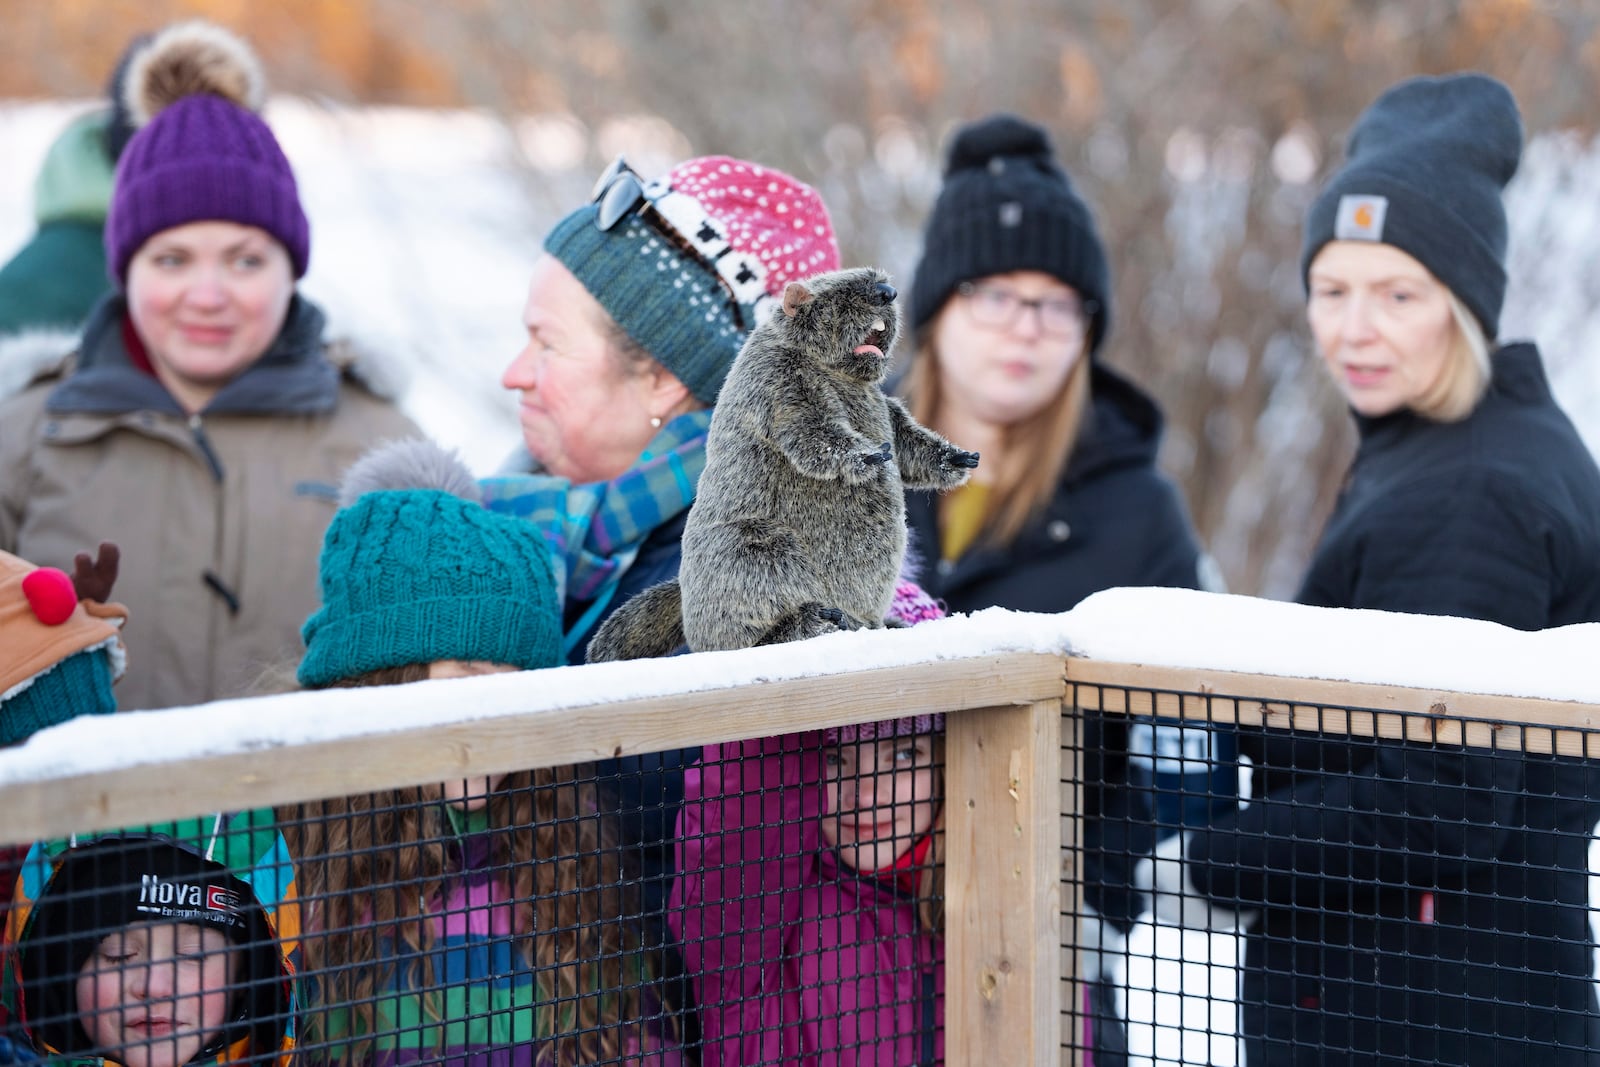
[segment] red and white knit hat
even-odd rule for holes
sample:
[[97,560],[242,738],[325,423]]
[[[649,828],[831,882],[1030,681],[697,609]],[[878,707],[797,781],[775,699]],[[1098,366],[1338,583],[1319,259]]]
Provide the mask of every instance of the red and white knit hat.
[[787,283],[839,268],[839,252],[827,211],[817,191],[783,172],[732,157],[714,156],[688,160],[657,179],[642,183],[640,199],[606,229],[601,229],[600,202],[591,203],[565,216],[547,236],[544,247],[567,267],[636,343],[679,378],[703,402],[712,404],[747,334],[779,306]]

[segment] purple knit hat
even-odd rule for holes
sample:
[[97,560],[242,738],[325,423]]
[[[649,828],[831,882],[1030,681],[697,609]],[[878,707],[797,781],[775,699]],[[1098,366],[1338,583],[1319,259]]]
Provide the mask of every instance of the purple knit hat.
[[220,220],[258,227],[274,237],[288,252],[296,279],[304,275],[309,261],[309,226],[300,203],[293,171],[271,131],[257,113],[265,97],[264,77],[255,55],[241,39],[213,24],[194,20],[165,28],[131,60],[125,87],[128,111],[141,127],[129,141],[119,161],[105,231],[108,267],[116,284],[125,284],[129,260],[148,239],[165,230],[192,222]]
[[[829,745],[854,743],[892,737],[921,735],[944,732],[945,718],[943,712],[902,717],[897,719],[827,728],[824,732],[824,742]],[[903,578],[896,586],[888,617],[912,625],[946,617],[946,611],[915,582]]]

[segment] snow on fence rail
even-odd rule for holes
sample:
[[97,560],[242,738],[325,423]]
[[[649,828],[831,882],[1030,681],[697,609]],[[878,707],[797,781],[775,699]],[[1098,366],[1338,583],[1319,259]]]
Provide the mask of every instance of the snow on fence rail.
[[1121,590],[1093,597],[1071,613],[1049,617],[990,611],[899,631],[842,635],[774,648],[436,682],[393,688],[299,693],[70,722],[0,755],[0,804],[8,840],[29,840],[189,817],[200,811],[237,810],[791,733],[933,712],[948,713],[945,761],[945,1049],[948,1063],[988,1063],[1001,1048],[1008,1063],[1074,1062],[1082,1045],[1073,934],[1079,914],[1080,713],[1148,715],[1574,755],[1600,755],[1600,681],[1590,667],[1600,625],[1529,635],[1470,621],[1309,609],[1185,591]]

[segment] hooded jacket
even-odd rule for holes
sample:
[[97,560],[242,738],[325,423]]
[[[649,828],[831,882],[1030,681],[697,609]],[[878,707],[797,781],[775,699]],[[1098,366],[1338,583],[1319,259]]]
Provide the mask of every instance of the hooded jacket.
[[[387,932],[378,936],[386,977],[374,985],[376,1048],[369,1067],[396,1067],[424,1063],[442,1063],[457,1067],[537,1067],[554,1064],[551,1034],[539,1031],[537,970],[529,957],[516,948],[505,869],[496,865],[486,810],[463,815],[447,807],[447,815],[458,836],[448,845],[453,873],[441,893],[424,906],[435,936],[428,963],[440,993],[432,1010],[420,982],[424,974],[422,954]],[[672,1020],[638,957],[630,957],[622,967],[630,983],[640,986],[641,1019],[624,1024],[621,1061],[661,1067],[682,1067],[684,1061]],[[336,1044],[301,1048],[307,1062],[326,1065],[349,1063],[347,1046]],[[347,1011],[331,1011],[329,1028],[332,1035],[359,1033]],[[316,973],[307,973],[304,1000],[311,1009],[319,1004]],[[307,931],[317,931],[316,901],[306,901]]]
[[[1255,762],[1254,802],[1189,841],[1187,871],[1196,888],[1223,906],[1265,910],[1248,933],[1241,983],[1241,1024],[1250,1063],[1600,1064],[1589,906],[1588,849],[1600,811],[1600,765],[1561,756],[1257,730],[1241,733],[1241,747]],[[1469,418],[1437,424],[1408,412],[1358,421],[1361,440],[1345,489],[1320,542],[1299,597],[1301,603],[1477,618],[1527,630],[1600,620],[1600,470],[1551,395],[1536,348],[1516,343],[1495,353],[1488,392]]]
[[[190,1062],[225,1064],[244,1061],[288,1067],[295,1040],[294,971],[300,938],[293,865],[269,810],[259,810],[231,815],[222,814],[86,837],[40,842],[31,848],[18,878],[4,933],[5,967],[0,989],[12,1040],[51,1060],[108,1067],[116,1062],[97,1054],[78,1020],[73,990],[81,963],[101,939],[129,921],[136,921],[146,901],[141,884],[121,884],[130,862],[189,872],[208,871],[229,889],[226,907],[238,916],[244,934],[232,941],[244,951],[244,965],[237,970],[226,1024]],[[84,928],[85,892],[123,895],[141,906],[130,918]],[[208,897],[202,907],[219,906]]]
[[97,113],[73,121],[51,146],[34,184],[36,233],[0,270],[0,338],[30,330],[58,329],[77,330],[110,287],[102,234],[113,183],[114,163],[107,151],[105,137],[109,114]]
[[300,626],[320,602],[317,567],[323,532],[337,507],[337,486],[346,467],[376,442],[419,433],[412,423],[332,359],[323,341],[323,314],[304,298],[294,297],[278,337],[258,360],[221,389],[203,412],[189,417],[153,376],[136,368],[123,342],[124,300],[113,295],[99,306],[87,325],[74,367],[58,362],[40,381],[0,405],[0,548],[71,572],[74,554],[111,538],[124,554],[117,594],[138,620],[125,630],[127,649],[137,668],[118,689],[119,704],[130,710],[193,704],[240,694],[268,668],[300,657]]
[[706,746],[701,761],[687,770],[669,920],[682,945],[700,1013],[702,1067],[779,1063],[819,1067],[870,1064],[902,1066],[944,1063],[944,945],[919,927],[914,898],[894,884],[849,870],[821,840],[819,827],[823,806],[820,734],[804,734]]
[[[1010,545],[977,543],[958,559],[926,567],[922,585],[953,612],[969,612],[992,606],[1042,613],[1067,611],[1093,592],[1120,586],[1199,587],[1199,545],[1178,490],[1155,468],[1164,423],[1158,407],[1139,387],[1097,361],[1091,365],[1090,411],[1058,486],[1042,514],[1028,523]],[[1129,725],[1122,716],[1084,715],[1085,900],[1125,932],[1139,916],[1144,902],[1131,888],[1133,865],[1153,847],[1157,832],[1150,788],[1130,788]],[[1237,778],[1231,735],[1218,731],[1211,796],[1190,789],[1184,799],[1203,802],[1193,820],[1203,822],[1211,810],[1226,810],[1236,802]],[[940,538],[936,493],[908,493],[908,519],[914,543],[936,556]]]

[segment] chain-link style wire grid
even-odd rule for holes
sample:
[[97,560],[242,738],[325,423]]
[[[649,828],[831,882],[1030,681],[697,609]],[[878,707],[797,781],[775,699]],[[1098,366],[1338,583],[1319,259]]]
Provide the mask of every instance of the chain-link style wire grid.
[[713,746],[681,753],[410,787],[43,842],[0,855],[0,882],[10,878],[0,1015],[1,1059],[105,1060],[133,1067],[218,1063],[338,1065],[489,1064],[517,1067],[576,1064],[935,1063],[943,1059],[943,735],[908,720]]
[[[1600,814],[1600,763],[1590,731],[1513,722],[1245,696],[1079,684],[1069,685],[1068,704],[1109,710],[1083,710],[1085,747],[1063,752],[1064,786],[1081,764],[1083,905],[1062,917],[1064,949],[1078,936],[1086,981],[1063,1007],[1064,1047],[1092,1047],[1095,1064],[1563,1064],[1600,1064],[1600,1003],[1596,1000],[1591,851]],[[1174,833],[1162,826],[1153,859],[1142,860],[1157,798],[1151,784],[1121,777],[1130,709],[1182,706],[1186,719],[1162,719],[1184,735],[1181,758],[1208,762],[1218,730],[1237,731],[1242,797],[1236,808],[1215,794],[1183,797],[1211,814],[1207,823]],[[1249,709],[1273,725],[1233,725]],[[1209,780],[1205,774],[1178,778],[1178,789]]]

